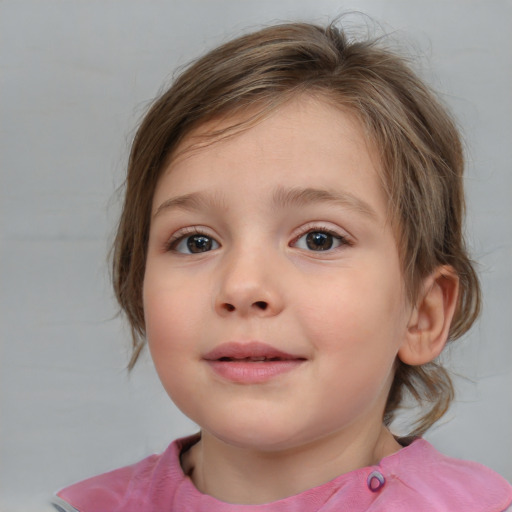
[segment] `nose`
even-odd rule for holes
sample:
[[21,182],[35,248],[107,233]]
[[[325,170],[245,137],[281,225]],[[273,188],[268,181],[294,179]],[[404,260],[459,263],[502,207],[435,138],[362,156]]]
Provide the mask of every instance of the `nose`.
[[277,264],[264,254],[249,253],[245,252],[234,254],[224,262],[224,267],[220,273],[219,286],[215,301],[215,311],[222,316],[233,316],[231,315],[270,317],[278,314],[284,309],[284,298],[279,287],[278,279],[279,271]]

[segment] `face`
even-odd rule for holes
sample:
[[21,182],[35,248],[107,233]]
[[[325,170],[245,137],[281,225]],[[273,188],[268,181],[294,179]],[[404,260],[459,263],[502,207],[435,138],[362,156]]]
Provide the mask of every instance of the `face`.
[[[302,98],[289,103],[258,124],[241,133],[188,152],[180,152],[164,172],[155,190],[143,294],[148,345],[161,381],[173,401],[208,434],[236,446],[272,450],[291,449],[328,436],[349,436],[382,426],[382,414],[393,375],[395,358],[404,340],[409,317],[398,254],[379,177],[378,162],[355,117],[314,99]],[[191,144],[193,134],[183,142],[180,150]],[[199,135],[212,127],[202,126]]]

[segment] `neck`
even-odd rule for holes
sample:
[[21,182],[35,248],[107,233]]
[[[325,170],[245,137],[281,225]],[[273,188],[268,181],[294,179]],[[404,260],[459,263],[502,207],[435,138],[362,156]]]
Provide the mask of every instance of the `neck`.
[[384,457],[397,451],[400,447],[386,427],[380,425],[377,431],[358,432],[357,437],[335,434],[299,447],[277,452],[268,452],[228,445],[203,430],[201,440],[183,455],[182,462],[184,471],[189,474],[196,487],[202,492],[225,502],[241,504],[261,504],[279,500],[299,493],[327,482],[343,474],[365,466],[376,464]]

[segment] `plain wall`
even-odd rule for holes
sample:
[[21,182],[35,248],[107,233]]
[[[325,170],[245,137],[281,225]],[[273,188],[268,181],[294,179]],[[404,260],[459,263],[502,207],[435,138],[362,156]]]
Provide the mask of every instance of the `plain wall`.
[[162,450],[173,438],[193,432],[195,427],[175,409],[159,385],[147,353],[130,376],[126,371],[130,345],[128,329],[117,316],[110,287],[106,257],[118,209],[115,189],[122,181],[130,139],[145,108],[172,76],[174,70],[215,45],[243,31],[272,21],[305,19],[323,22],[347,10],[362,10],[406,43],[410,51],[422,56],[418,67],[456,114],[468,145],[468,239],[473,256],[479,261],[485,300],[483,316],[476,327],[448,355],[448,362],[455,373],[458,397],[452,409],[427,438],[449,455],[483,462],[512,481],[512,171],[512,36],[512,3],[508,0],[352,1],[304,0],[299,1],[121,0],[4,0],[0,2],[0,415],[0,511],[5,512],[42,510],[55,490],[82,478],[136,461],[151,452]]

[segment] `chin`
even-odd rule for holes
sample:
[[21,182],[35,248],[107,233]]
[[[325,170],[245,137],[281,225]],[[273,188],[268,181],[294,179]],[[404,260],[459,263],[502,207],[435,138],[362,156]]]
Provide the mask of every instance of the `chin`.
[[306,441],[302,437],[291,431],[290,430],[290,424],[276,425],[264,420],[260,420],[257,425],[251,424],[247,422],[233,422],[226,428],[218,428],[206,429],[210,434],[226,444],[242,449],[253,450],[264,452],[276,452],[289,449],[301,444]]

